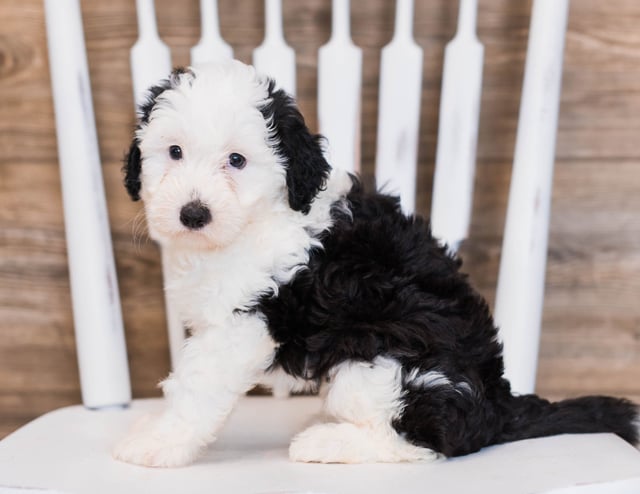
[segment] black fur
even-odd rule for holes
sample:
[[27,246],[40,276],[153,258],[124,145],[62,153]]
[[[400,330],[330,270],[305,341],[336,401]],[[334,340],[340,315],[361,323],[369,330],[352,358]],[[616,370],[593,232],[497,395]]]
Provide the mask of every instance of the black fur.
[[[194,77],[194,73],[187,69],[179,67],[174,69],[169,78],[161,81],[156,85],[149,88],[145,102],[139,106],[137,129],[149,122],[158,97],[165,91],[174,87],[178,84],[180,75],[186,73]],[[138,139],[134,137],[130,146],[129,151],[124,159],[123,171],[125,176],[124,181],[126,189],[133,201],[138,201],[140,197],[141,182],[140,178],[141,168],[141,156]]]
[[276,141],[276,152],[282,157],[286,164],[286,178],[289,204],[292,209],[307,214],[314,198],[323,187],[330,171],[330,167],[323,156],[320,136],[311,134],[293,99],[282,90],[275,90],[275,82],[270,79],[268,89],[269,100],[260,109],[266,121],[273,129],[273,136]]
[[[628,401],[601,397],[591,397],[551,404],[533,395],[514,397],[503,375],[502,348],[487,303],[472,288],[460,270],[461,262],[448,254],[432,237],[428,223],[421,218],[403,216],[398,199],[384,195],[366,193],[354,178],[354,187],[348,196],[352,217],[335,208],[333,228],[321,238],[323,247],[312,252],[308,267],[289,284],[281,287],[277,296],[264,297],[257,308],[267,317],[272,337],[280,344],[274,364],[294,376],[317,379],[345,360],[371,361],[378,355],[392,357],[401,363],[404,374],[404,411],[392,426],[410,441],[450,456],[468,454],[490,444],[561,433],[588,432],[614,432],[631,443],[639,440],[633,422],[637,415],[637,407]],[[464,383],[465,389],[452,386],[414,387],[408,376],[412,369],[443,372],[453,383]]]
[[134,202],[140,200],[141,180],[140,176],[141,172],[141,155],[138,138],[134,138],[130,146],[129,152],[125,155],[123,170],[125,176],[124,179],[124,184],[129,195]]

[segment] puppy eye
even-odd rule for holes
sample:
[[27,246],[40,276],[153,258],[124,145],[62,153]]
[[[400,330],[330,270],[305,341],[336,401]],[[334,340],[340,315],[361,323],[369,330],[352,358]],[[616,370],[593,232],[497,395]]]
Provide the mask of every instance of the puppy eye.
[[180,146],[176,145],[172,145],[169,149],[169,154],[172,160],[181,160],[182,158],[182,150]]
[[243,156],[237,153],[231,153],[228,158],[228,161],[229,165],[235,168],[240,169],[244,168],[246,164],[246,158]]

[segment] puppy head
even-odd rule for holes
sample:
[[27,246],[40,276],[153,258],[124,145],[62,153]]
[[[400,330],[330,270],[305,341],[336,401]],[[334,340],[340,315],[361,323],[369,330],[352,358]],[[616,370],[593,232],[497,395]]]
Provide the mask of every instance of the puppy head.
[[125,185],[133,200],[143,199],[151,236],[162,243],[176,243],[196,248],[217,248],[227,246],[250,224],[285,208],[304,214],[308,213],[313,199],[325,184],[330,168],[323,156],[318,136],[311,135],[292,99],[281,90],[276,90],[273,81],[257,76],[253,68],[236,61],[208,66],[200,69],[177,70],[166,80],[150,89],[147,102],[140,107],[139,123],[125,163]]

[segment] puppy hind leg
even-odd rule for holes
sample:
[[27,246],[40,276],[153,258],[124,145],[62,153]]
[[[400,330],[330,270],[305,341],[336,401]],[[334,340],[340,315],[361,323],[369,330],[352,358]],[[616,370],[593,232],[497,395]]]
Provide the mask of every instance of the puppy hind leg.
[[440,458],[440,455],[432,450],[410,444],[394,431],[384,430],[373,430],[368,427],[351,423],[326,423],[312,426],[296,436],[290,445],[289,454],[291,460],[302,462],[329,463],[357,463],[430,461]]
[[378,357],[372,362],[346,362],[339,365],[333,370],[325,405],[326,412],[335,418],[336,422],[315,425],[298,434],[293,440],[289,450],[290,458],[295,461],[329,463],[400,462],[433,460],[441,457],[435,451],[410,444],[394,430],[391,422],[402,414],[401,368],[399,363],[392,358]]

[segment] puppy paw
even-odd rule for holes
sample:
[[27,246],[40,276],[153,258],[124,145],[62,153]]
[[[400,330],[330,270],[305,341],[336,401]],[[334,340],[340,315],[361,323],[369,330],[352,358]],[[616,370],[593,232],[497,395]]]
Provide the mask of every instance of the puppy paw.
[[294,437],[289,449],[290,460],[302,462],[333,463],[359,463],[373,460],[368,459],[369,454],[365,450],[368,442],[358,428],[351,424],[344,424],[327,423],[312,426]]
[[163,415],[158,416],[146,415],[136,422],[127,436],[116,445],[113,451],[114,458],[121,461],[149,467],[177,467],[186,465],[194,461],[204,447],[204,443],[194,438],[193,429],[190,425],[179,419]]
[[289,449],[289,456],[292,461],[325,463],[358,463],[381,462],[430,461],[437,459],[439,455],[430,449],[417,447],[407,442],[392,430],[381,430],[358,426],[350,423],[326,423],[312,426],[294,437]]

